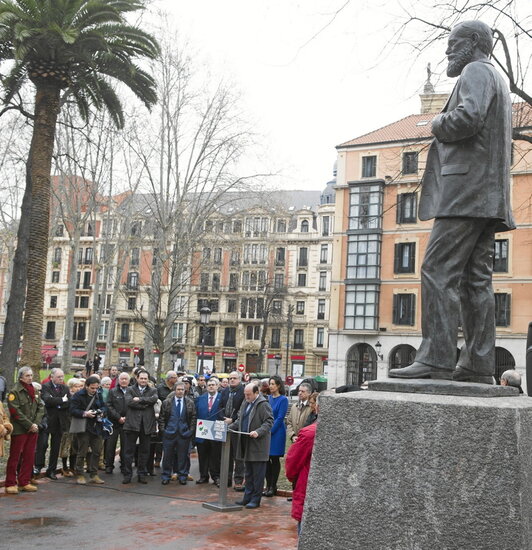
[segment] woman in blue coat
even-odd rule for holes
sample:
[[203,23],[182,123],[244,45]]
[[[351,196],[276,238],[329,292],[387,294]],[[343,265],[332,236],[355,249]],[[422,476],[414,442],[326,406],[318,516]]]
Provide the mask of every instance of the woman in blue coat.
[[288,408],[288,400],[285,394],[284,384],[282,380],[279,376],[275,375],[269,378],[270,395],[268,397],[274,416],[274,421],[271,433],[271,442],[269,456],[266,473],[266,489],[263,494],[264,496],[271,497],[275,495],[277,490],[277,483],[280,471],[280,457],[284,456],[285,451],[286,433],[286,428],[285,419]]

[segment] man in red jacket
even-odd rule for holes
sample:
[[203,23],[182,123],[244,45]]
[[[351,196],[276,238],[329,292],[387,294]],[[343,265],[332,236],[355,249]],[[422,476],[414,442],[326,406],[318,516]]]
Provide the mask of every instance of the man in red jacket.
[[[294,484],[291,516],[298,522],[298,535],[300,532],[302,518],[312,454],[317,426],[317,422],[301,429],[298,434],[297,439],[289,449],[286,457],[285,466],[286,477]],[[320,412],[319,411],[318,397],[316,400],[316,413]]]

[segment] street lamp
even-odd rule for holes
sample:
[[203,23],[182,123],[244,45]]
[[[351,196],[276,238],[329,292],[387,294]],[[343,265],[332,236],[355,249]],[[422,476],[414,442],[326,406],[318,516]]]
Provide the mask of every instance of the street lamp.
[[378,358],[381,360],[383,360],[383,354],[379,352],[381,352],[382,344],[379,342],[381,341],[377,341],[376,345],[375,343],[375,347],[377,354]]
[[209,307],[205,306],[200,309],[200,323],[203,328],[202,332],[201,345],[200,374],[204,374],[204,358],[205,340],[205,336],[208,329],[207,326],[210,321],[211,311]]

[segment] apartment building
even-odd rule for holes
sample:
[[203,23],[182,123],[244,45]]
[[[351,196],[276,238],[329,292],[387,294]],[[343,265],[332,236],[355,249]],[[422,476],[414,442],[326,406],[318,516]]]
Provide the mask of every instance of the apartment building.
[[[389,369],[406,366],[412,362],[421,339],[420,268],[432,226],[432,221],[421,222],[417,216],[420,184],[431,136],[431,121],[445,101],[445,95],[435,94],[430,86],[421,97],[422,113],[409,116],[338,146],[334,247],[336,262],[332,271],[329,354],[329,385],[354,384],[386,376]],[[525,369],[526,336],[528,324],[532,319],[532,155],[530,143],[515,140],[513,148],[512,181],[512,201],[517,227],[515,231],[497,234],[494,252],[494,285],[496,304],[496,367],[498,375],[508,368],[515,368],[523,374]],[[514,125],[526,133],[532,133],[532,119],[530,107],[521,103],[514,106]],[[460,332],[458,346],[464,341]]]

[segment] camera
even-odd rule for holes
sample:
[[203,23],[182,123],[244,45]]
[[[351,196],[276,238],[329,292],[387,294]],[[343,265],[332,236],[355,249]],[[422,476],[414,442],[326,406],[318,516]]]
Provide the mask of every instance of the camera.
[[94,409],[91,411],[95,416],[97,418],[103,416],[103,411],[100,409]]

